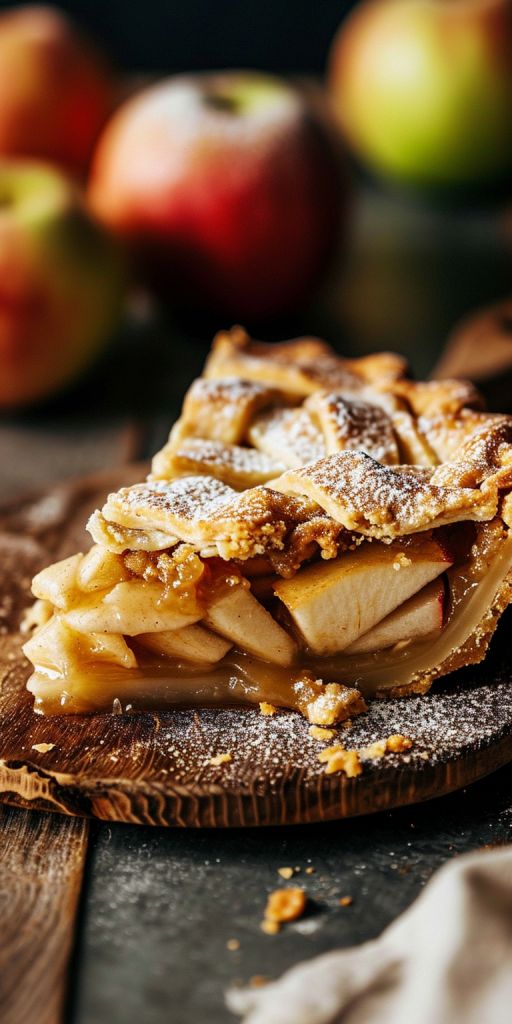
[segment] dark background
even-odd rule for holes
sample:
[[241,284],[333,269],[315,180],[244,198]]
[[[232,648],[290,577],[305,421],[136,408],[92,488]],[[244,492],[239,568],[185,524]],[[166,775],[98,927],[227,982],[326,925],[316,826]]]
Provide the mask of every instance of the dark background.
[[[97,0],[90,2],[71,1],[54,5],[72,15],[93,34],[97,35],[119,66],[132,71],[173,71],[236,67],[255,67],[270,71],[293,72],[319,72],[324,69],[329,45],[336,28],[353,3],[349,0],[187,0]],[[14,4],[1,0],[0,9],[25,4]]]

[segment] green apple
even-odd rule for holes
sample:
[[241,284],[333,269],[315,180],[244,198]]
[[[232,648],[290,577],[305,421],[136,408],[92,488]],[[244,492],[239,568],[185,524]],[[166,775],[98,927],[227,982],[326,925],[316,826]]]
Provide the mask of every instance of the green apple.
[[76,377],[94,358],[117,324],[121,310],[123,291],[123,262],[116,245],[86,211],[75,188],[60,172],[46,165],[22,161],[0,161],[0,408],[12,408],[44,398]]
[[378,173],[417,186],[437,187],[486,185],[506,177],[512,169],[512,10],[507,0],[368,0],[354,10],[337,34],[332,45],[329,79],[333,102],[348,139],[357,155]]

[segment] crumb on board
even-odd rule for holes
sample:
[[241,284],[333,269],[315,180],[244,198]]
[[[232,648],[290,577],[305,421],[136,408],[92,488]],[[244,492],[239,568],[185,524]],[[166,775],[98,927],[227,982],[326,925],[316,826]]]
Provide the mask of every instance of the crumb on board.
[[40,742],[32,745],[31,749],[35,750],[40,753],[45,753],[50,751],[55,748],[55,744],[53,743]]
[[339,905],[342,907],[346,907],[351,905],[353,901],[353,897],[349,895],[345,895],[338,900]]
[[262,715],[267,716],[271,716],[275,715],[277,711],[277,707],[271,703],[264,701],[259,702],[259,708]]
[[232,761],[232,757],[231,753],[227,752],[225,753],[221,753],[213,756],[209,759],[208,764],[214,766],[218,766]]
[[325,774],[331,774],[342,771],[349,778],[357,776],[363,772],[358,750],[347,750],[338,744],[333,746],[326,748],[317,755],[319,761],[326,765],[325,770]]
[[257,988],[265,986],[268,982],[269,979],[263,975],[255,975],[250,978],[249,983],[250,988]]
[[234,938],[229,938],[226,943],[226,948],[230,951],[238,951],[240,948],[240,943],[238,939]]
[[386,738],[386,745],[387,751],[397,753],[409,750],[413,745],[413,740],[400,734],[394,734]]
[[338,772],[344,772],[346,776],[350,778],[360,775],[362,771],[361,757],[365,760],[377,760],[381,758],[387,753],[403,753],[411,749],[414,741],[410,738],[400,734],[394,734],[384,739],[376,741],[367,746],[358,749],[348,750],[340,744],[336,744],[330,747],[324,748],[317,756],[318,761],[326,766],[325,773],[330,774]]
[[333,729],[325,728],[315,725],[311,725],[308,731],[310,736],[314,739],[320,741],[327,741],[334,738],[337,732]]
[[399,734],[394,734],[386,738],[379,740],[360,750],[360,754],[366,759],[371,760],[375,760],[379,759],[389,752],[394,753],[399,753],[408,751],[413,745],[413,739]]
[[[336,683],[325,683],[321,694],[307,704],[307,718],[311,724],[321,726],[331,726],[339,723],[354,715],[362,714],[368,710],[368,706],[361,692],[355,688]],[[324,682],[319,678],[318,683]]]
[[360,752],[363,757],[368,760],[377,760],[385,755],[387,748],[387,739],[376,741],[365,747],[361,748]]

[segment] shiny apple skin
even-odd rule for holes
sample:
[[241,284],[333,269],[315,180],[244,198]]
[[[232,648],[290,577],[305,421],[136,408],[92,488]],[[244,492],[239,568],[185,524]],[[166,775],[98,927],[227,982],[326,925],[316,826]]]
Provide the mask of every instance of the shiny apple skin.
[[80,176],[85,172],[96,140],[114,105],[114,88],[113,77],[103,58],[63,14],[53,8],[44,6],[27,6],[0,14],[0,155],[24,156],[52,161]]
[[504,0],[368,0],[356,8],[339,30],[332,45],[329,68],[329,84],[334,107],[347,138],[355,153],[380,175],[421,188],[485,187],[507,178],[512,171],[512,7]]
[[15,409],[39,401],[59,390],[77,377],[94,359],[116,327],[121,314],[124,282],[123,259],[117,245],[86,211],[73,187],[55,168],[29,162],[0,160],[0,410]]
[[278,79],[240,71],[212,74],[179,76],[159,83],[130,100],[114,116],[101,139],[93,161],[89,192],[90,203],[98,216],[130,245],[146,278],[167,302],[236,317],[252,319],[277,314],[305,303],[321,279],[335,248],[346,195],[336,144],[322,120],[294,88]]

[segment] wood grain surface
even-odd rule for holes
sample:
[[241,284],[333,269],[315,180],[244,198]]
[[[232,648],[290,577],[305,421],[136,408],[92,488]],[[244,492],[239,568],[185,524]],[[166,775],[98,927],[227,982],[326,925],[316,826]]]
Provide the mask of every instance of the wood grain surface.
[[2,834],[0,853],[0,910],[2,921],[2,938],[0,948],[0,1018],[3,1024],[57,1024],[61,1020],[66,987],[66,971],[73,940],[75,917],[81,886],[89,823],[84,820],[27,813],[13,808],[0,807],[0,827]]
[[[353,816],[430,798],[468,784],[512,759],[512,694],[505,643],[494,642],[492,655],[482,666],[458,673],[426,697],[374,702],[367,713],[339,732],[345,746],[356,749],[398,731],[415,740],[412,751],[365,763],[362,775],[352,779],[340,774],[327,776],[317,757],[320,746],[310,738],[307,723],[298,714],[284,711],[268,719],[252,708],[177,710],[155,713],[43,717],[35,714],[25,684],[30,667],[21,654],[17,626],[22,607],[29,601],[30,577],[42,564],[86,546],[84,524],[91,509],[102,502],[107,491],[141,477],[143,467],[135,466],[113,474],[87,478],[6,506],[0,514],[0,555],[4,569],[0,613],[3,618],[0,659],[3,684],[0,702],[0,800],[17,805],[133,823],[205,827],[299,823]],[[210,763],[212,756],[229,752],[231,761],[217,766]],[[41,744],[51,745],[44,752],[34,749]]]

